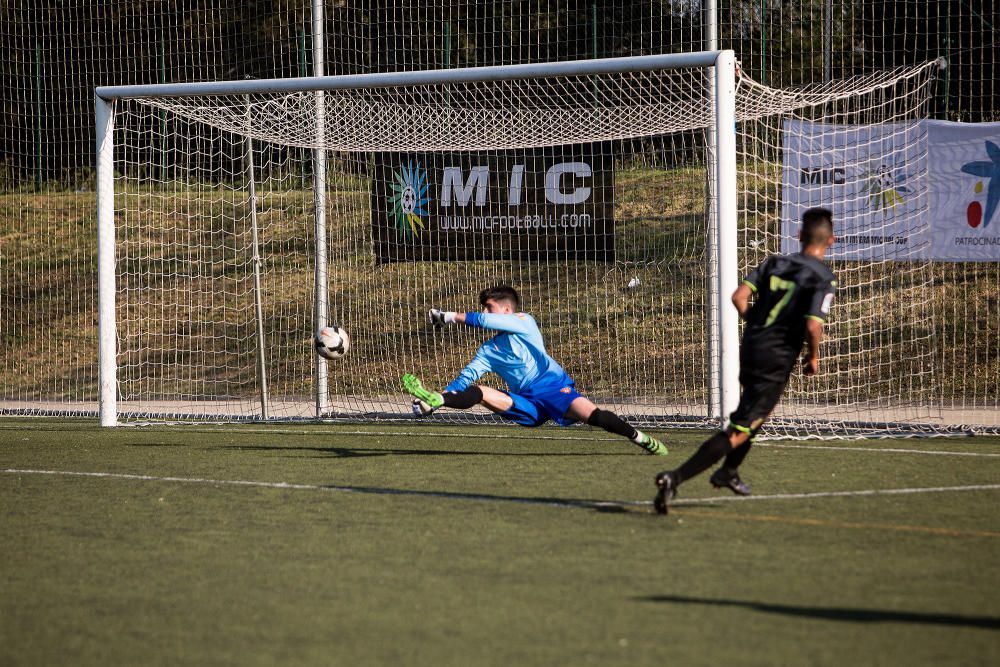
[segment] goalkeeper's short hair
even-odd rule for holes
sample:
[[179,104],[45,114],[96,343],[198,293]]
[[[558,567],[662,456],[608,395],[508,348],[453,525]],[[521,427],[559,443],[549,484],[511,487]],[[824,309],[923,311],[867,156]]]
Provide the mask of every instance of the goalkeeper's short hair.
[[481,305],[485,307],[488,300],[501,301],[507,301],[512,304],[514,310],[520,310],[520,300],[517,291],[512,287],[505,285],[501,285],[487,288],[480,292],[479,299]]

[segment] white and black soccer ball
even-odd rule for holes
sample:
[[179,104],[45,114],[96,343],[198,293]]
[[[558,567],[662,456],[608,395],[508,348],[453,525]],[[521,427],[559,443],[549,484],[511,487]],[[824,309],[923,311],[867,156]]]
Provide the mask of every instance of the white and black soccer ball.
[[350,347],[350,340],[346,331],[342,328],[338,326],[330,326],[322,328],[318,331],[315,337],[315,346],[317,353],[322,357],[328,359],[338,359],[346,355]]

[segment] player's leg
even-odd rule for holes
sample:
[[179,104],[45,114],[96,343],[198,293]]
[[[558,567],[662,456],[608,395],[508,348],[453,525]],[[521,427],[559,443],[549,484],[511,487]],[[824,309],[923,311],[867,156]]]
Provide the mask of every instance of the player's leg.
[[749,402],[744,404],[741,397],[741,406],[730,417],[730,431],[739,436],[740,444],[733,443],[734,447],[726,455],[725,462],[710,476],[710,483],[716,488],[728,488],[736,494],[745,496],[751,493],[750,486],[739,477],[738,469],[749,452],[756,436],[779,401],[787,382],[787,374],[783,381],[772,378],[749,380]]
[[482,403],[492,410],[499,412],[509,408],[511,404],[509,396],[492,388],[472,385],[461,391],[440,393],[429,390],[424,387],[418,378],[409,373],[402,377],[403,384],[407,392],[414,396],[413,409],[414,413],[423,416],[429,415],[435,410],[441,407],[446,407],[454,409],[468,409],[478,404]]
[[760,429],[752,429],[745,443],[732,449],[727,453],[722,465],[711,475],[710,482],[714,488],[728,488],[738,495],[745,496],[751,495],[751,486],[739,477],[738,469],[749,452]]
[[677,489],[682,482],[703,472],[709,468],[735,448],[747,442],[747,435],[729,428],[726,432],[719,431],[703,443],[696,452],[676,469],[663,471],[654,476],[657,489],[657,493],[654,499],[654,508],[658,513],[666,514],[669,500],[676,496]]
[[444,405],[444,399],[443,394],[426,389],[418,378],[411,374],[407,373],[402,376],[402,382],[405,390],[410,394],[418,401],[425,403],[432,411]]
[[[761,426],[775,406],[784,386],[784,382],[777,382],[772,379],[742,376],[743,389],[737,409],[731,414],[729,426],[725,432],[719,431],[703,443],[693,455],[676,469],[663,471],[655,476],[657,494],[653,502],[657,512],[666,514],[669,500],[675,496],[678,487],[685,481],[703,472],[731,453],[746,448],[742,455],[746,454],[752,432]],[[729,484],[723,484],[734,490]]]
[[[480,394],[480,398],[479,402],[493,412],[502,414],[511,410],[514,405],[514,400],[511,395],[488,386],[479,386]],[[448,404],[448,398],[446,395],[446,407]]]
[[577,421],[601,428],[607,431],[624,437],[641,447],[650,454],[657,455],[667,455],[668,451],[665,445],[655,438],[636,429],[611,411],[601,409],[584,396],[577,396],[570,404],[565,413],[565,418],[569,421]]

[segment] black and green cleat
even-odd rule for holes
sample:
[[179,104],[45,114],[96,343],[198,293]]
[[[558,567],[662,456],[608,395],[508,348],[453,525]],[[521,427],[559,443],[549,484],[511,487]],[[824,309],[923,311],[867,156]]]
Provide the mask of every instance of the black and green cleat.
[[750,485],[740,479],[738,474],[731,474],[723,468],[719,468],[710,478],[711,485],[716,488],[727,488],[737,495],[742,496],[747,496],[751,495],[751,490]]
[[667,515],[669,503],[676,495],[676,489],[677,485],[673,476],[673,471],[664,471],[656,475],[655,480],[657,488],[657,493],[653,502],[654,509],[658,514]]
[[643,433],[641,441],[637,444],[641,447],[648,453],[652,455],[665,456],[669,454],[667,447],[660,441],[652,437],[647,434]]
[[439,393],[430,391],[424,388],[422,384],[418,378],[411,374],[403,374],[402,380],[405,390],[410,394],[434,409],[442,407],[444,403],[443,396]]

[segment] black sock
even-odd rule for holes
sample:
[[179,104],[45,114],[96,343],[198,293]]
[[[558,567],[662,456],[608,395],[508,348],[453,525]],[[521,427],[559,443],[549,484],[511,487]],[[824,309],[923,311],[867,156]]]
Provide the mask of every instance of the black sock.
[[699,474],[709,468],[732,449],[727,435],[722,432],[718,432],[703,443],[699,449],[684,463],[673,472],[674,481],[678,484]]
[[483,399],[483,393],[481,388],[476,385],[472,385],[459,392],[447,392],[442,394],[445,407],[460,409],[468,409],[480,403]]
[[726,456],[723,466],[731,476],[736,474],[738,468],[745,458],[753,443],[753,440],[748,440],[746,443],[730,451]]
[[638,438],[638,433],[635,428],[630,425],[613,412],[596,408],[587,420],[588,425],[596,426],[615,434],[623,436],[633,441]]

